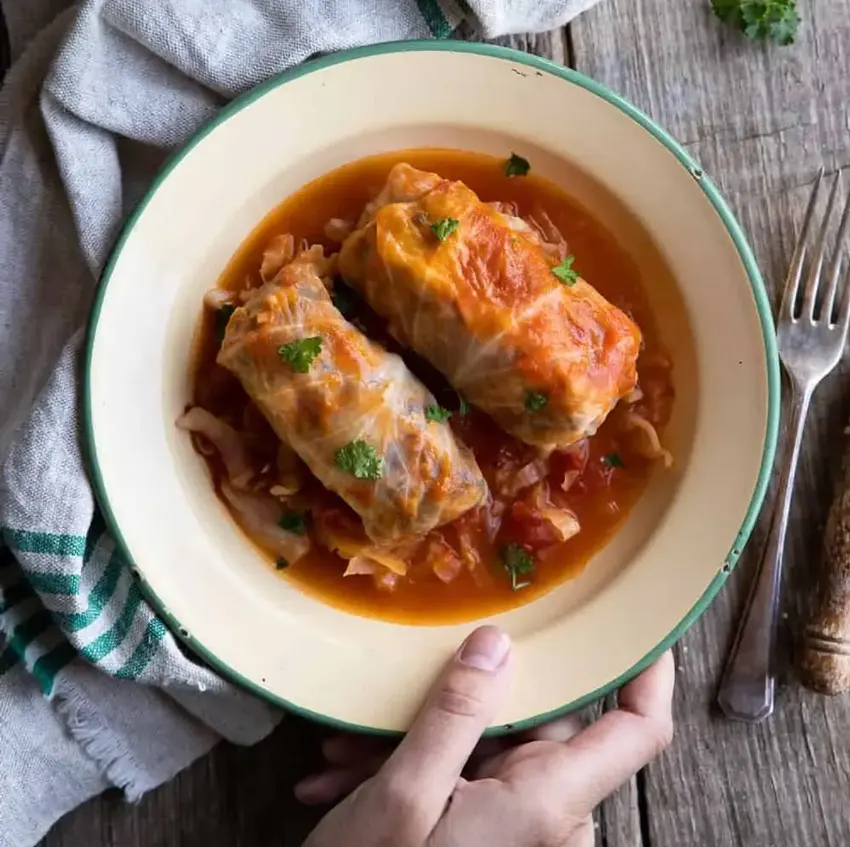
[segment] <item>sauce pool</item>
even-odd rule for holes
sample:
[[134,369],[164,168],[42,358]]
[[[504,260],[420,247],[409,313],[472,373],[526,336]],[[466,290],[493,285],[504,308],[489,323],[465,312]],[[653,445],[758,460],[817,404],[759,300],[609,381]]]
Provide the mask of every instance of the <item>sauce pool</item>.
[[[471,152],[425,149],[388,153],[351,163],[304,186],[268,214],[243,243],[218,280],[218,287],[235,290],[258,284],[263,251],[276,235],[288,233],[334,252],[340,247],[325,237],[325,224],[332,218],[357,221],[365,204],[377,196],[393,166],[401,161],[469,185],[483,201],[513,202],[521,216],[545,212],[565,239],[579,273],[607,299],[632,317],[643,332],[644,346],[638,364],[639,384],[645,393],[661,400],[642,412],[659,428],[668,420],[672,395],[669,368],[645,291],[640,269],[606,228],[557,186],[534,176],[506,177],[503,160]],[[305,557],[280,572],[285,579],[325,602],[351,613],[409,624],[441,624],[465,621],[494,614],[527,603],[580,572],[591,557],[612,537],[646,486],[647,480],[658,464],[637,454],[612,415],[587,444],[587,463],[577,482],[559,500],[576,515],[582,531],[559,547],[557,556],[536,561],[532,583],[515,591],[493,545],[482,540],[479,551],[483,564],[471,571],[465,568],[451,584],[442,583],[429,568],[414,566],[392,592],[377,588],[371,578],[359,576],[343,577],[346,561],[318,545]],[[205,312],[198,338],[194,377],[194,403],[233,423],[258,416],[237,380],[214,361],[219,347],[215,313]],[[475,454],[488,482],[498,464],[533,459],[529,449],[501,431],[483,414],[474,409],[466,416],[454,415],[450,424]],[[416,356],[400,349],[384,332],[382,319],[364,309],[357,320],[374,340],[403,355],[411,370],[425,382],[442,405],[456,410],[458,400],[443,378]],[[224,470],[215,457],[206,457],[216,481]],[[260,424],[257,429],[273,451],[274,436]],[[449,544],[453,541],[453,525],[440,529]],[[554,475],[549,486],[559,484]],[[563,466],[556,471],[563,478]]]

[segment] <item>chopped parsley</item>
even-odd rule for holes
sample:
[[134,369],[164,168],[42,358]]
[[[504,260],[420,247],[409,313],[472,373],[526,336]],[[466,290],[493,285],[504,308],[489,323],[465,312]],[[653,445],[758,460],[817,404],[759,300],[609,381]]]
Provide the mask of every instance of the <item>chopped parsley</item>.
[[530,164],[528,160],[512,152],[511,156],[507,161],[504,169],[505,175],[509,177],[518,176],[523,176],[527,175],[530,169]]
[[424,412],[426,419],[430,421],[441,423],[447,422],[452,417],[452,412],[444,408],[438,404],[430,404],[425,407]]
[[440,242],[444,241],[454,232],[458,229],[460,222],[456,219],[450,218],[444,218],[430,225],[430,228]]
[[289,562],[283,557],[276,558],[276,569],[279,570],[285,569],[289,566]]
[[625,464],[619,453],[613,452],[603,457],[603,462],[612,468],[624,468]]
[[575,284],[579,277],[579,273],[571,267],[575,259],[573,255],[567,255],[560,264],[552,268],[552,273],[564,284],[571,288]]
[[320,337],[311,337],[293,341],[278,348],[278,354],[284,361],[289,363],[293,371],[297,373],[307,373],[314,359],[321,353],[322,341]]
[[303,535],[306,531],[306,523],[304,514],[290,510],[284,513],[278,522],[279,526],[283,529],[298,535]]
[[356,478],[363,479],[377,480],[382,476],[383,468],[383,460],[376,452],[372,446],[361,440],[355,440],[335,452],[335,463],[338,468],[349,473]]
[[796,6],[796,0],[711,0],[712,10],[719,19],[742,31],[751,40],[762,40],[771,39],[784,47],[795,42],[799,22],[799,17]]
[[532,555],[520,544],[512,543],[502,547],[500,553],[501,562],[510,579],[512,591],[519,590],[530,585],[530,581],[520,579],[532,573],[535,567]]
[[216,335],[219,347],[223,343],[228,323],[237,308],[233,305],[227,303],[215,312],[215,323]]
[[525,408],[530,411],[539,411],[546,407],[548,403],[548,399],[545,394],[537,392],[530,391],[526,393],[525,404]]
[[464,417],[469,414],[471,408],[469,404],[462,395],[458,394],[458,400],[459,404],[458,413],[459,416]]

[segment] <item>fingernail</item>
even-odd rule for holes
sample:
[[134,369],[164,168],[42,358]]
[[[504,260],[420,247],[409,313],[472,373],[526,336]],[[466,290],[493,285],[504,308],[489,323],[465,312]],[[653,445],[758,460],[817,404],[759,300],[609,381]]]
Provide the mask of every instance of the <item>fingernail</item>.
[[496,670],[504,663],[510,648],[510,640],[506,633],[496,627],[486,626],[476,630],[466,639],[459,653],[459,661],[465,665],[479,670],[491,672]]

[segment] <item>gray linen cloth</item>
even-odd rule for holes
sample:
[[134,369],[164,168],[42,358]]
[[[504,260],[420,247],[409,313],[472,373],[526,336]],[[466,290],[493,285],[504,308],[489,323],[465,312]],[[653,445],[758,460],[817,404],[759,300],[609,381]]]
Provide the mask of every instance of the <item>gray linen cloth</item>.
[[78,406],[82,330],[99,275],[123,220],[140,198],[167,154],[186,141],[232,97],[315,54],[381,41],[452,36],[460,27],[481,37],[558,27],[596,0],[83,0],[0,0],[9,31],[12,65],[0,92],[0,847],[26,847],[36,842],[63,813],[109,787],[119,787],[131,801],[171,777],[223,738],[242,744],[253,744],[273,730],[280,713],[233,686],[187,656],[141,596],[95,505],[80,448]]

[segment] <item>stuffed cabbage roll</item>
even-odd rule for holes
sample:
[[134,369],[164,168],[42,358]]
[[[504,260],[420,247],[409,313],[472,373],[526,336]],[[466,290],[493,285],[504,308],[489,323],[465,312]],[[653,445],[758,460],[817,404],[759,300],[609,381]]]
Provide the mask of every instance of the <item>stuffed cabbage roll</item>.
[[391,545],[410,537],[422,535],[480,504],[487,494],[486,484],[471,452],[455,438],[447,423],[426,419],[426,409],[436,402],[427,389],[411,374],[401,359],[370,341],[336,310],[320,277],[329,269],[320,247],[308,250],[282,269],[274,280],[258,290],[229,320],[217,361],[236,375],[278,435],[297,452],[322,484],[342,497],[362,517],[367,534],[377,544]]
[[431,362],[467,400],[482,409],[518,439],[546,450],[566,447],[594,433],[619,400],[634,390],[641,333],[632,320],[606,300],[565,263],[545,251],[539,237],[527,223],[481,201],[466,185],[400,164],[394,167],[382,192],[365,210],[356,231],[344,242],[337,267],[342,275],[389,324],[393,336]]

